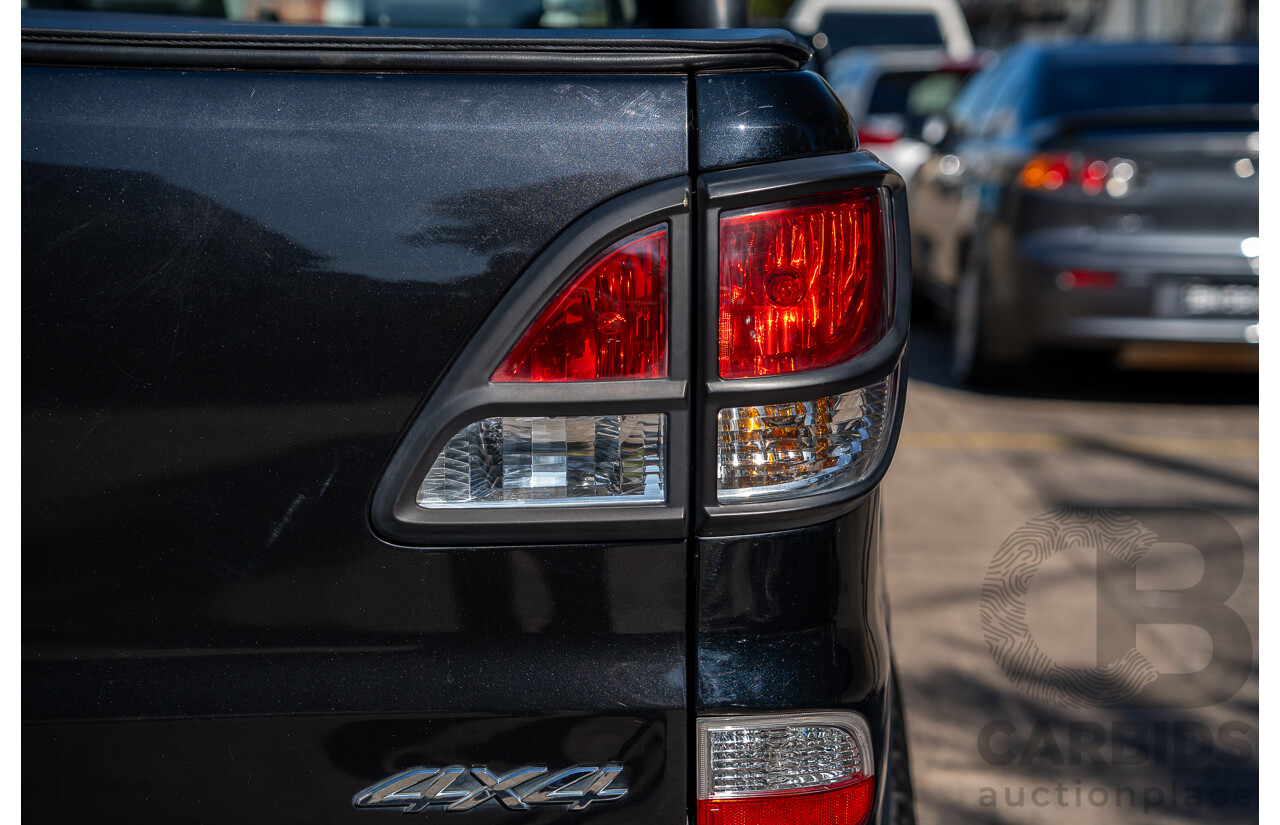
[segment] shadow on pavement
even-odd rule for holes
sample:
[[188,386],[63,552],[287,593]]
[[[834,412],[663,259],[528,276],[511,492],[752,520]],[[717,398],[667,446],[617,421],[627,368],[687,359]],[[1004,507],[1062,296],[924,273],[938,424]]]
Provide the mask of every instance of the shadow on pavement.
[[[1073,449],[1101,453],[1144,465],[1155,472],[1178,473],[1189,475],[1201,480],[1210,480],[1256,494],[1258,487],[1257,475],[1253,472],[1234,472],[1209,466],[1203,461],[1169,456],[1129,449],[1106,439],[1081,435],[1073,435],[1069,437]],[[1113,506],[1107,502],[1096,506]]]
[[[930,718],[961,723],[970,739],[966,766],[954,758],[941,766],[971,778],[968,787],[952,786],[952,792],[929,795],[926,805],[948,823],[987,822],[1091,821],[1090,812],[1109,820],[1193,821],[1211,818],[1219,823],[1256,822],[1259,786],[1255,718],[1245,708],[1230,707],[1232,719],[1189,709],[1063,709],[1034,700],[999,676],[988,682],[969,671],[942,666],[912,678],[915,689],[908,694],[908,723],[918,730],[929,723],[910,714],[911,702],[929,708]],[[973,781],[974,769],[986,775]]]

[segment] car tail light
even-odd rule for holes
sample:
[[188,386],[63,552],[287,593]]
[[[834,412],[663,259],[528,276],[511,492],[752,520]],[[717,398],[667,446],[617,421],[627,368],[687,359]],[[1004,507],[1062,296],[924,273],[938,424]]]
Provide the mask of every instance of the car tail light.
[[717,495],[720,502],[765,501],[827,492],[856,484],[866,478],[876,466],[889,437],[895,394],[895,375],[871,386],[810,401],[725,408],[718,411]]
[[1106,161],[1098,160],[1093,160],[1083,166],[1081,174],[1081,188],[1087,194],[1097,194],[1102,191],[1111,173],[1110,165]]
[[491,377],[494,382],[565,382],[655,378],[667,377],[667,231],[651,228],[621,240],[593,260],[540,313]]
[[857,131],[858,142],[860,146],[879,144],[888,144],[896,142],[903,136],[905,121],[901,116],[889,114],[870,115],[858,126]]
[[859,190],[722,213],[719,231],[719,373],[722,378],[744,378],[803,372],[840,364],[871,348],[888,330],[890,299],[885,271],[885,229],[878,190]]
[[466,426],[447,442],[422,481],[415,500],[423,508],[493,507],[539,505],[578,505],[662,503],[665,498],[666,415],[659,414],[545,417],[516,416],[487,418]]
[[1077,187],[1087,195],[1096,195],[1104,191],[1118,199],[1128,192],[1136,170],[1136,164],[1132,161],[1121,159],[1106,160],[1084,157],[1075,153],[1038,154],[1026,164],[1020,174],[1019,179],[1023,188],[1055,191],[1066,187],[1073,190]]
[[864,128],[857,130],[857,134],[859,146],[875,145],[882,144],[890,144],[895,142],[901,137],[900,133],[887,130],[880,130],[872,128]]
[[698,748],[697,825],[859,825],[867,820],[874,797],[874,768],[868,727],[857,713],[835,711],[819,713],[773,714],[767,716],[702,718],[697,721]]
[[[534,258],[437,384],[391,458],[372,500],[371,525],[390,542],[439,547],[524,542],[652,540],[719,534],[761,524],[781,509],[794,521],[831,517],[879,478],[891,449],[903,391],[898,372],[906,337],[905,286],[905,216],[901,181],[867,156],[831,158],[829,171],[754,180],[757,171],[720,170],[697,200],[684,181],[659,182],[602,204]],[[694,234],[698,219],[708,221],[710,233]]]
[[1078,289],[1116,289],[1119,281],[1117,273],[1109,271],[1102,271],[1074,269],[1061,272],[1057,277],[1056,282],[1059,288],[1067,291]]

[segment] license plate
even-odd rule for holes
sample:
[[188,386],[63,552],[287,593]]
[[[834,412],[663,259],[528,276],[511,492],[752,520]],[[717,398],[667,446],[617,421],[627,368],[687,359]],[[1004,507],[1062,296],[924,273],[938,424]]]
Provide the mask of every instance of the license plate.
[[1230,284],[1186,284],[1181,287],[1179,305],[1183,315],[1191,316],[1214,315],[1239,316],[1257,316],[1259,312],[1258,286],[1254,285]]

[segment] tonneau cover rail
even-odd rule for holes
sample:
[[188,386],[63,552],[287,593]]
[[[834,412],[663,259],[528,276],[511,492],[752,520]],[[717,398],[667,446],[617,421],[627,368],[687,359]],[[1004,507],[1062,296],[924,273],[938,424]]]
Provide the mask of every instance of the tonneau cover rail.
[[186,69],[307,70],[368,72],[401,71],[632,73],[720,70],[795,70],[810,58],[809,48],[783,30],[711,30],[561,31],[337,29],[204,23],[177,25],[140,18],[123,26],[119,17],[92,19],[93,28],[63,25],[74,17],[44,13],[38,20],[25,14],[21,51],[25,64],[117,66]]

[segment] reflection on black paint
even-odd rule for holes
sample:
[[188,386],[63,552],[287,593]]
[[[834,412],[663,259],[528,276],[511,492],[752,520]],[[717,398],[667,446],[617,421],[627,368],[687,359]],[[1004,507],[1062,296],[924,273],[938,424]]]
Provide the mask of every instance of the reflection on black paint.
[[698,705],[706,709],[732,707],[761,708],[822,707],[863,700],[882,688],[887,677],[887,619],[884,614],[873,520],[876,505],[873,499],[838,521],[798,530],[732,539],[700,541],[701,583],[698,624]]
[[[575,630],[574,611],[593,626],[636,625],[665,639],[634,660],[637,678],[667,696],[672,672],[682,669],[683,604],[648,612],[611,582],[606,547],[586,558],[542,548],[531,550],[525,570],[467,560],[469,551],[418,553],[389,548],[368,529],[368,498],[402,430],[462,346],[536,253],[588,208],[624,191],[687,169],[685,78],[395,77],[26,68],[23,100],[24,634],[28,655],[81,660],[107,655],[120,692],[84,706],[144,713],[164,708],[165,651],[295,646],[335,652],[364,645],[392,645],[384,668],[400,673],[421,655],[396,660],[393,648],[492,627],[559,638]],[[289,686],[304,670],[276,670],[279,695],[191,698],[215,712],[294,698],[327,707],[349,671],[344,665],[310,701]],[[677,579],[674,593],[683,596],[683,543],[648,548],[650,567],[631,565],[639,584]],[[28,679],[49,717],[75,705],[59,679]],[[544,581],[540,598],[512,599],[511,580]],[[508,663],[535,655],[513,644]],[[587,644],[582,656],[616,658]]]
[[628,181],[622,176],[582,173],[566,177],[520,185],[477,188],[464,193],[446,195],[433,201],[428,211],[432,217],[432,224],[401,236],[405,242],[420,248],[429,248],[439,244],[458,246],[474,253],[520,252],[527,257],[539,250],[530,248],[531,240],[552,238],[563,229],[559,216],[579,207],[580,193],[584,191],[625,191]]
[[731,74],[700,76],[697,81],[697,93],[700,169],[704,171],[748,164],[849,151],[856,147],[856,139],[851,118],[822,78],[811,72],[787,72],[756,76]]

